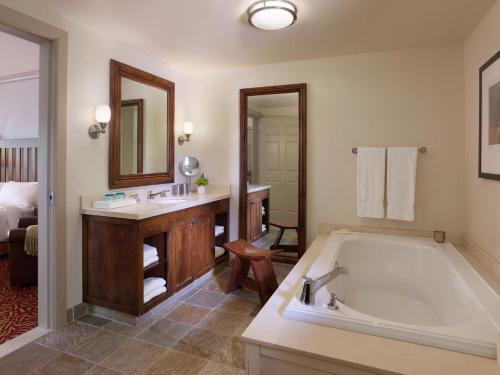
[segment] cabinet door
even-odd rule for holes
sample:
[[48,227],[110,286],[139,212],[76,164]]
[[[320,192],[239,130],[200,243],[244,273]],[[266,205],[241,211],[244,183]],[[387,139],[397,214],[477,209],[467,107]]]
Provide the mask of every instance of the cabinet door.
[[192,220],[193,228],[193,234],[191,239],[192,243],[192,257],[191,255],[193,275],[195,279],[208,272],[213,267],[214,257],[214,226],[212,216],[208,215],[195,218]]
[[249,199],[248,210],[247,209],[248,214],[249,236],[249,241],[253,241],[261,237],[261,199]]
[[192,261],[193,225],[191,220],[181,220],[175,224],[173,232],[174,236],[174,242],[171,260],[169,263],[169,270],[172,274],[173,287],[176,292],[193,281]]

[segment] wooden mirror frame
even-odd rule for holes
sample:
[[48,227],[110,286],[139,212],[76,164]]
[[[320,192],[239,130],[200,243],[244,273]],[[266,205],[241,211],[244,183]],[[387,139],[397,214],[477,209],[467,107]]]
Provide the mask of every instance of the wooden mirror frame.
[[[175,101],[175,83],[152,74],[114,60],[110,60],[110,97],[111,119],[109,126],[109,186],[111,189],[169,183],[174,182],[175,173],[174,168],[175,163],[174,156],[174,123]],[[167,144],[167,161],[168,171],[145,174],[135,174],[121,175],[120,170],[120,139],[121,131],[120,127],[121,121],[121,79],[122,77],[167,91],[167,122],[165,125],[167,128],[167,139],[165,140]]]
[[[298,93],[299,105],[299,169],[298,216],[298,259],[302,256],[306,249],[306,198],[307,176],[307,87],[306,83],[240,89],[240,162],[239,215],[239,238],[247,240],[247,189],[248,141],[247,137],[248,97],[277,94]],[[293,258],[284,256],[280,258],[279,254],[273,257],[273,260],[288,262]]]

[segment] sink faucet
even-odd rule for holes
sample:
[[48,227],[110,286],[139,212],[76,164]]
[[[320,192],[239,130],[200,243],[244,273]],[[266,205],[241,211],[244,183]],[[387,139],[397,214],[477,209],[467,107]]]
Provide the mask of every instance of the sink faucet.
[[[333,270],[315,280],[307,276],[303,276],[304,280],[303,288],[301,293],[300,300],[303,304],[310,305],[315,305],[315,296],[318,290],[326,284],[335,279],[341,275],[348,275],[348,269],[342,266],[338,266],[336,262]],[[336,300],[340,300],[339,298]]]
[[154,191],[149,191],[148,194],[148,200],[151,200],[158,196],[161,197],[166,197],[166,194],[171,190],[162,190],[162,191],[155,193],[152,192]]

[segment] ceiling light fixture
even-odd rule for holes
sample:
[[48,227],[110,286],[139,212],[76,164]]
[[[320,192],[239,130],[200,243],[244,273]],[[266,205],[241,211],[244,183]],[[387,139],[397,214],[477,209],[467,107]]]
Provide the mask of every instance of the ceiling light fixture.
[[293,24],[297,19],[297,7],[291,2],[283,0],[265,0],[263,1],[259,1],[248,8],[248,22],[255,27],[266,30],[277,30],[285,28]]

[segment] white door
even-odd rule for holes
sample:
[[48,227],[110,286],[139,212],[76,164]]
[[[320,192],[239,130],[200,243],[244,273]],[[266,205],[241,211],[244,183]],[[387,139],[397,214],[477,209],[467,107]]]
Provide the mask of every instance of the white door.
[[293,225],[297,225],[298,219],[298,171],[299,137],[298,116],[277,116],[275,117],[263,117],[259,119],[259,132],[258,136],[259,148],[259,156],[258,180],[260,184],[267,184],[272,185],[270,199],[270,221]]

